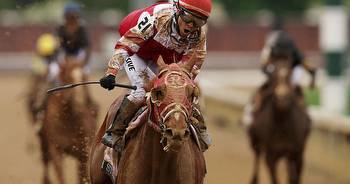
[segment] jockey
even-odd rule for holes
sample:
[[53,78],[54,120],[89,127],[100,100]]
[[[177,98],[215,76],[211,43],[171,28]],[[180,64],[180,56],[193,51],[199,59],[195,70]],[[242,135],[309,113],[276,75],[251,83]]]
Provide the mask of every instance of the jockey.
[[300,107],[304,108],[304,99],[301,87],[300,88],[299,84],[301,77],[301,67],[308,71],[311,77],[310,87],[314,88],[315,85],[316,69],[308,63],[305,59],[303,55],[298,49],[292,39],[288,36],[286,32],[279,30],[273,30],[268,36],[264,47],[261,54],[261,68],[263,72],[267,75],[268,79],[258,90],[253,99],[252,104],[248,104],[245,108],[243,117],[242,122],[244,126],[249,126],[252,122],[253,114],[261,110],[262,101],[265,95],[265,92],[269,84],[270,80],[270,74],[273,72],[274,68],[273,64],[271,62],[271,56],[278,54],[286,51],[291,54],[291,62],[292,72],[291,81],[294,86],[298,96],[298,103]]
[[292,55],[292,69],[293,67],[292,82],[293,84],[298,85],[300,78],[301,77],[299,72],[295,70],[296,68],[301,66],[302,67],[306,70],[308,71],[312,78],[311,87],[314,87],[314,82],[316,71],[316,69],[308,63],[305,59],[303,55],[298,49],[293,41],[287,34],[288,33],[278,30],[271,32],[268,36],[266,43],[262,51],[261,56],[261,67],[263,71],[266,75],[270,73],[269,68],[271,69],[270,57],[272,52],[277,49],[281,48],[285,48],[290,50]]
[[[124,68],[132,84],[137,86],[137,89],[131,92],[128,96],[124,98],[113,122],[106,132],[102,139],[102,143],[120,152],[122,148],[122,138],[128,124],[131,119],[144,102],[146,92],[143,85],[148,81],[156,76],[151,66],[155,64],[160,55],[167,64],[180,61],[187,62],[196,51],[196,62],[191,71],[193,79],[198,75],[206,54],[206,30],[205,26],[210,15],[211,9],[211,0],[177,0],[173,3],[163,2],[158,2],[148,7],[134,11],[124,18],[120,24],[119,32],[122,37],[117,41],[114,54],[108,62],[108,68],[104,77],[100,79],[101,86],[109,90],[113,89],[117,73]],[[196,125],[199,130],[201,137],[201,146],[206,150],[211,143],[210,138],[206,131],[206,127],[200,113],[193,113],[198,115],[196,118],[201,122]]]
[[[292,59],[291,67],[292,65],[292,74],[291,81],[294,86],[299,97],[299,103],[303,106],[304,101],[302,91],[299,85],[301,78],[301,69],[304,68],[310,74],[311,78],[310,87],[314,88],[315,84],[316,68],[311,65],[305,59],[303,55],[298,49],[292,39],[288,36],[286,32],[280,30],[276,30],[271,32],[268,36],[266,43],[262,51],[261,58],[261,66],[262,70],[268,77],[273,70],[273,66],[270,58],[273,54],[278,52],[279,50],[284,49],[289,50],[291,54]],[[257,106],[254,108],[258,111],[261,98],[258,96],[262,96],[258,93],[256,100],[258,100]],[[264,89],[260,90],[261,91]]]
[[80,5],[72,2],[69,3],[64,6],[64,24],[59,26],[57,29],[57,35],[58,35],[61,47],[61,53],[65,57],[73,57],[79,62],[83,63],[85,67],[85,72],[89,73],[88,65],[90,53],[90,46],[88,34],[85,27],[82,24],[80,19],[81,11]]
[[57,76],[59,69],[57,62],[57,57],[59,46],[59,44],[57,38],[52,34],[48,33],[44,33],[37,39],[36,46],[36,51],[38,58],[33,61],[32,70],[36,75],[40,75],[42,76],[46,75],[48,77],[46,77],[49,82],[54,82]]

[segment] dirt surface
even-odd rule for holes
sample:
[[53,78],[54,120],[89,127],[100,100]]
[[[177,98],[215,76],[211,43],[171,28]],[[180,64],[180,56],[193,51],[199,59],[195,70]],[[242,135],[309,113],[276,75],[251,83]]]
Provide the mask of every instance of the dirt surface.
[[[1,95],[0,98],[1,105],[0,110],[1,115],[0,144],[2,148],[0,152],[0,183],[9,184],[37,184],[41,183],[42,171],[38,141],[35,134],[35,127],[30,124],[25,107],[25,93],[28,82],[28,75],[22,74],[16,75],[0,74]],[[206,99],[205,108],[209,130],[213,139],[213,146],[205,154],[208,173],[205,180],[205,184],[241,184],[248,183],[252,172],[253,155],[249,147],[248,140],[244,131],[237,123],[241,110],[232,106],[227,106],[210,99]],[[310,184],[350,184],[350,175],[348,169],[350,162],[349,156],[350,154],[349,144],[343,139],[325,132],[313,131],[312,135],[310,139],[305,157],[305,167],[303,175],[303,183]],[[99,104],[101,108],[99,118],[100,122],[110,103],[122,90],[120,89],[108,92],[97,86],[93,86],[91,89],[96,100]],[[65,170],[67,183],[76,183],[75,170],[75,162],[68,157],[65,161]],[[286,183],[286,175],[284,171],[285,167],[283,163],[279,165],[279,177],[282,183]],[[262,167],[261,179],[263,184],[268,183],[268,179],[264,165]],[[49,174],[55,180],[54,172]],[[94,79],[99,78],[96,75]]]

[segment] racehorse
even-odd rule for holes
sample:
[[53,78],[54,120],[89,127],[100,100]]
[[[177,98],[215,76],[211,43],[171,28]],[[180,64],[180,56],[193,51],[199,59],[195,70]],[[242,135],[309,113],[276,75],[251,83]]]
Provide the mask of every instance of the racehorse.
[[292,84],[290,79],[291,75],[291,58],[289,54],[285,53],[272,58],[270,69],[273,70],[267,83],[261,88],[264,92],[264,96],[262,99],[260,110],[254,113],[253,117],[253,121],[248,130],[251,146],[254,152],[255,156],[253,175],[251,182],[253,184],[258,184],[259,161],[260,156],[264,151],[265,155],[265,160],[269,171],[272,184],[277,184],[276,167],[277,161],[282,158],[287,158],[288,180],[290,184],[299,184],[301,179],[301,175],[303,167],[303,156],[306,142],[310,131],[311,121],[303,105],[300,105],[298,98],[301,92],[296,90],[296,86]]
[[184,64],[180,63],[173,63],[167,66],[161,58],[157,61],[160,71],[156,78],[149,83],[150,89],[146,99],[147,107],[139,117],[139,124],[133,129],[126,133],[126,144],[124,150],[121,152],[117,166],[117,174],[111,181],[107,175],[101,171],[101,165],[106,147],[100,143],[102,137],[106,129],[111,122],[121,102],[121,97],[117,98],[111,106],[109,111],[95,138],[90,157],[90,177],[93,184],[111,183],[124,184],[188,184],[202,184],[206,173],[206,167],[203,154],[196,142],[194,137],[193,127],[190,123],[191,119],[193,101],[195,101],[199,94],[198,88],[194,83],[190,75],[190,71],[195,61],[189,61]]
[[[53,164],[59,183],[64,184],[63,160],[63,155],[69,155],[75,158],[78,162],[78,176],[80,184],[88,182],[89,179],[87,170],[88,155],[92,141],[96,128],[97,108],[88,105],[85,97],[87,88],[75,88],[67,90],[55,92],[47,97],[47,104],[44,112],[42,129],[39,134],[41,144],[42,158],[44,167],[43,184],[51,183],[48,176],[49,170],[49,165],[50,161]],[[60,63],[60,71],[58,77],[60,84],[67,84],[80,82],[84,80],[86,76],[84,76],[82,64],[77,62],[72,58],[67,58],[64,62]]]

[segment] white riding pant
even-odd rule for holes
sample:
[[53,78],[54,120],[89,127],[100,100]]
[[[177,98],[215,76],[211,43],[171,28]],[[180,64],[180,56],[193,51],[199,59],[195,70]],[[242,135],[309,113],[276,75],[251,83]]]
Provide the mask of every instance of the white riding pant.
[[297,66],[293,69],[291,79],[292,85],[294,85],[295,86],[300,84],[303,73],[303,67],[301,66]]
[[145,97],[146,92],[144,88],[145,85],[151,80],[157,76],[153,70],[152,62],[148,62],[144,60],[135,54],[134,55],[127,58],[124,63],[124,68],[131,83],[131,84],[136,86],[137,88],[136,90],[132,90],[130,94],[127,98],[131,101],[137,104],[139,104],[143,102]]
[[59,66],[57,62],[51,62],[48,66],[48,74],[47,79],[50,81],[55,81],[57,78],[60,70]]

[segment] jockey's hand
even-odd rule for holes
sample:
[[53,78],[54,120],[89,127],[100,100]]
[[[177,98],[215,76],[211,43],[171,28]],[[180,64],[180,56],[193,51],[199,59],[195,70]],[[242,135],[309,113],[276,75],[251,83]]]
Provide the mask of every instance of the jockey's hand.
[[100,85],[104,88],[110,90],[114,89],[115,85],[114,87],[115,81],[115,76],[110,74],[108,75],[107,75],[101,78],[100,81]]

